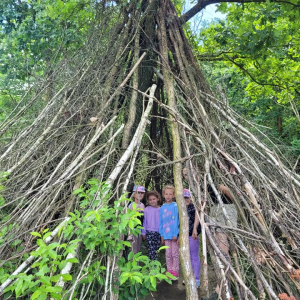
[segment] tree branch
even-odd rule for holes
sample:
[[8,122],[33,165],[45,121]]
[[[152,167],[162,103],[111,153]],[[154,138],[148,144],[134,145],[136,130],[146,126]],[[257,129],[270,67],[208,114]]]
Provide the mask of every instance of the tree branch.
[[[239,0],[241,1],[235,0],[200,0],[197,4],[179,18],[182,25],[188,21],[193,17],[207,6],[212,4],[223,3],[221,2],[236,3],[260,3],[267,2],[264,0]],[[292,5],[295,7],[300,7],[300,5],[295,4],[288,1],[277,1],[275,0],[270,2],[281,3]]]
[[228,57],[228,60],[232,62],[232,63],[238,67],[251,78],[252,81],[259,85],[266,86],[270,86],[279,87],[283,89],[285,89],[285,87],[281,85],[277,84],[268,83],[264,83],[257,80],[255,78],[251,73],[240,64],[235,61],[235,59],[232,59]]

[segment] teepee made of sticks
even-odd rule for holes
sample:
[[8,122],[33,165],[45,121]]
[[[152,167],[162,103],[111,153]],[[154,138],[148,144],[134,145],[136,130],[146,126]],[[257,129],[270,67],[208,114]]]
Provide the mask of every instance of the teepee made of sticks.
[[[300,177],[292,170],[275,145],[254,125],[243,119],[228,106],[226,99],[216,97],[209,87],[194,56],[173,3],[168,0],[150,0],[138,6],[132,2],[126,5],[104,5],[85,45],[53,67],[53,71],[32,86],[12,113],[0,126],[0,133],[5,142],[1,143],[0,168],[6,178],[3,196],[6,201],[1,207],[1,221],[0,266],[17,260],[19,268],[10,271],[15,275],[30,271],[30,267],[38,258],[29,254],[36,249],[35,238],[30,232],[50,228],[52,233],[44,242],[49,243],[69,219],[69,213],[80,209],[80,197],[71,193],[92,178],[107,183],[112,192],[111,198],[117,198],[134,183],[145,184],[147,188],[160,190],[164,184],[174,183],[180,218],[180,255],[184,277],[186,281],[187,299],[198,299],[189,257],[187,221],[182,191],[185,186],[190,188],[202,224],[203,288],[208,290],[207,263],[213,263],[222,288],[220,294],[221,299],[231,299],[230,285],[239,299],[277,299],[285,294],[300,299],[299,253]],[[111,256],[93,251],[83,251],[79,268],[70,261],[60,274],[71,274],[76,279],[71,286],[59,280],[67,299],[72,299],[73,291],[77,290],[81,300],[94,285],[80,284],[83,269],[94,260],[100,261],[106,269],[105,282],[102,287],[102,299],[117,299],[119,294],[113,292],[114,276],[118,255]],[[213,234],[218,227],[209,217],[208,209],[212,204],[207,189],[209,185],[213,191],[229,224],[223,228],[231,245],[230,258],[222,253]],[[237,227],[232,227],[221,199],[219,185],[228,187],[239,215]],[[0,294],[15,281],[17,277],[10,277],[0,286]],[[67,258],[74,258],[82,255],[79,243],[77,250]],[[15,250],[16,239],[23,245],[22,250]],[[181,176],[184,166],[189,174],[186,180]],[[99,201],[98,208],[109,205]]]

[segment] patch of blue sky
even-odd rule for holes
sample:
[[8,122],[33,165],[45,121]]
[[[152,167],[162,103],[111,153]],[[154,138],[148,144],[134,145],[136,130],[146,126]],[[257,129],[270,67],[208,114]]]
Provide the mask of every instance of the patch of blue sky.
[[[194,34],[198,35],[200,32],[201,28],[203,28],[207,26],[212,22],[215,20],[221,19],[225,19],[226,15],[221,13],[217,11],[218,5],[219,4],[211,4],[197,14],[191,19],[189,21],[190,25],[191,23],[191,28]],[[195,3],[191,3],[190,1],[187,1],[184,7],[183,13],[187,12],[187,11],[195,5]]]

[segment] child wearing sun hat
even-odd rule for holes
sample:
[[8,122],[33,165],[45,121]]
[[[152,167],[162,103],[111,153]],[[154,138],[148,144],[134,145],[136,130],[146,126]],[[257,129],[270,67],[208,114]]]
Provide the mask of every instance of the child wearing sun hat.
[[[130,203],[129,208],[129,209],[133,210],[134,209],[138,211],[138,212],[142,214],[139,218],[141,222],[142,225],[143,223],[143,214],[145,207],[145,205],[141,202],[143,199],[146,191],[144,186],[139,185],[135,185],[133,189],[133,192],[132,197],[134,201]],[[139,252],[141,247],[142,237],[141,233],[139,233],[138,236],[133,236],[135,235],[130,234],[127,239],[128,241],[132,242],[132,250],[135,254]]]
[[201,229],[199,219],[194,206],[191,199],[191,194],[189,190],[184,188],[183,193],[183,194],[185,201],[186,206],[189,219],[189,242],[190,252],[191,264],[194,271],[195,278],[197,286],[198,288],[200,285],[200,279],[199,279],[201,264],[199,254],[199,238],[198,236],[201,231]]

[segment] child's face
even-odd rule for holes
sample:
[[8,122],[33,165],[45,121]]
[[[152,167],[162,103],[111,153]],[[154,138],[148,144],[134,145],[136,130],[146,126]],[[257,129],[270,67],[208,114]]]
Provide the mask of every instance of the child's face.
[[158,198],[156,196],[152,195],[151,194],[148,198],[148,202],[150,206],[154,207],[158,207]]
[[143,192],[135,192],[134,194],[134,198],[135,202],[139,202],[144,198],[144,194],[146,193]]
[[171,203],[173,201],[174,197],[174,191],[171,189],[167,189],[165,190],[163,195],[166,201],[166,203]]
[[191,202],[191,198],[187,197],[184,197],[185,203],[187,207]]
[[182,174],[184,178],[184,179],[188,181],[188,173],[187,168],[183,168],[182,173]]

